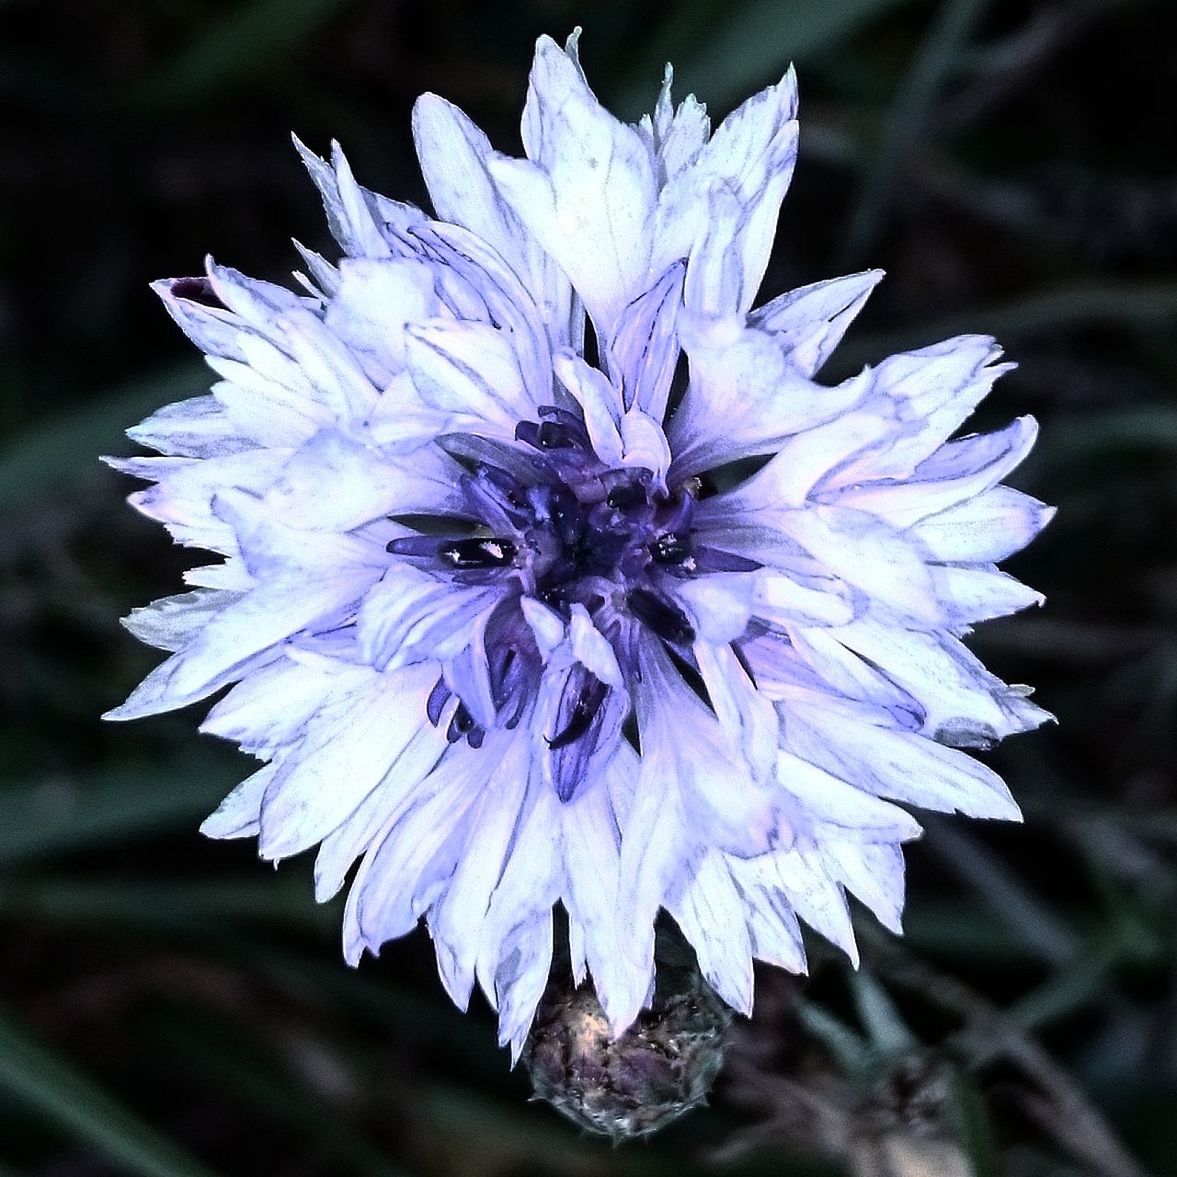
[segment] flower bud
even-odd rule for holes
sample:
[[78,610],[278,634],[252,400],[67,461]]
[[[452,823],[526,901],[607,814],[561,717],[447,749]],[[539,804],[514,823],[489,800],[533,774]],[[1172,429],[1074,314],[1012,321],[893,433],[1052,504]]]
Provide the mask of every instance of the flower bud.
[[651,1135],[704,1101],[722,1066],[732,1014],[694,968],[669,969],[659,966],[655,1001],[626,1032],[614,1039],[607,1019],[590,985],[550,987],[525,1047],[524,1060],[537,1098],[545,1100],[581,1128],[620,1140]]

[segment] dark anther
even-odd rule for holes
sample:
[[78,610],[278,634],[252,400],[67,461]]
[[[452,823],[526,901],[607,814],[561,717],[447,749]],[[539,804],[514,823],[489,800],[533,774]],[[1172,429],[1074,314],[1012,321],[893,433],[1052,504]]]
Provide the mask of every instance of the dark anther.
[[171,294],[175,297],[198,303],[205,306],[218,308],[222,305],[214,293],[211,282],[206,277],[187,277],[173,280],[170,286]]
[[563,728],[548,741],[550,749],[554,751],[572,744],[588,731],[610,688],[590,674],[586,682],[576,695],[571,712]]
[[628,594],[627,603],[631,613],[661,639],[679,645],[688,645],[694,642],[695,633],[687,618],[678,607],[647,589],[635,589]]
[[676,533],[668,532],[656,538],[649,546],[649,551],[654,561],[660,564],[669,565],[681,565],[691,554],[691,547],[685,539]]
[[458,540],[448,540],[441,543],[437,550],[438,556],[453,568],[462,569],[504,567],[510,565],[516,554],[516,546],[508,541],[492,538],[469,538]]
[[546,449],[553,449],[570,448],[575,445],[576,440],[571,429],[567,426],[551,421],[546,421],[539,425],[537,437],[539,448]]
[[611,509],[624,510],[642,505],[646,502],[646,493],[642,487],[632,482],[626,482],[613,487],[606,495],[606,503]]
[[471,732],[476,726],[475,720],[463,703],[459,703],[447,729],[446,737],[449,743],[454,743]]

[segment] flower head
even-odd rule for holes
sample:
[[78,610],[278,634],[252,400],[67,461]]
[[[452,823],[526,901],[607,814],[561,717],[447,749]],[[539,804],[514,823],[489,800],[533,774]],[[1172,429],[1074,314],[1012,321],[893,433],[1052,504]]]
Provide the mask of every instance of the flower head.
[[582,75],[574,36],[565,48],[540,39],[523,119],[524,160],[499,155],[464,114],[433,94],[417,102],[413,129],[435,216],[361,188],[337,147],[328,163],[298,144],[344,256],[335,264],[302,247],[301,294],[209,262],[205,276],[158,282],[156,292],[220,377],[209,394],[163,408],[129,434],[161,455],[113,462],[151,485],[131,500],[177,539],[221,558],[186,575],[193,590],[135,611],[126,624],[140,639],[172,653],[110,717],[128,719],[187,705],[234,683],[202,726],[264,761],[202,827],[213,838],[257,836],[262,857],[277,861],[318,845],[314,890],[321,901],[339,892],[357,858],[344,919],[344,955],[353,962],[426,919],[446,989],[464,1007],[477,981],[499,1011],[502,1040],[519,1052],[549,977],[555,904],[566,911],[573,982],[590,976],[614,1034],[629,1026],[653,994],[655,917],[665,908],[694,947],[703,976],[734,1010],[751,1009],[753,957],[802,971],[801,919],[854,955],[847,891],[897,929],[904,891],[901,845],[921,829],[896,803],[1015,820],[1019,811],[998,776],[963,751],[1039,725],[1046,714],[986,671],[959,641],[973,623],[1041,601],[994,564],[1027,543],[1050,517],[1046,506],[999,483],[1030,450],[1036,425],[1026,417],[991,435],[952,436],[1005,368],[991,338],[968,335],[892,357],[835,387],[813,379],[881,275],[873,271],[799,288],[753,309],[797,147],[793,74],[748,101],[715,130],[694,98],[672,105],[669,72],[653,115],[627,126],[601,108]]

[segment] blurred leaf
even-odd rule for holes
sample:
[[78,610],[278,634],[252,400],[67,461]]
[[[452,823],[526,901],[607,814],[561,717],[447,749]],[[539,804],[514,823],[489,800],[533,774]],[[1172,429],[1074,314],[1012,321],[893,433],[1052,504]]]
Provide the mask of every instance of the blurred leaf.
[[1058,971],[1046,982],[1013,1004],[1006,1012],[1029,1030],[1036,1030],[1044,1024],[1069,1016],[1099,998],[1107,986],[1109,973],[1119,963],[1120,955],[1114,942],[1106,941],[1086,948],[1082,956],[1072,965]]
[[347,7],[353,0],[253,0],[224,7],[221,18],[201,25],[201,34],[185,51],[145,82],[138,96],[139,103],[154,113],[170,112],[179,107],[195,106],[243,81],[263,75],[298,51],[328,20]]
[[881,1056],[894,1057],[906,1055],[918,1047],[919,1043],[908,1027],[888,993],[871,972],[864,965],[850,974],[851,991],[860,1020],[867,1032],[873,1047]]
[[1041,336],[1091,325],[1132,326],[1172,321],[1177,325],[1177,282],[1162,281],[1103,285],[1085,284],[1048,289],[997,305],[975,307],[945,317],[920,319],[903,328],[866,336],[851,337],[837,352],[836,361],[840,368],[853,369],[903,349],[962,334],[988,332],[1004,341]]
[[118,1100],[37,1039],[8,1014],[0,1010],[0,1087],[118,1164],[120,1171],[140,1177],[213,1177],[213,1173],[152,1128]]
[[858,1033],[818,1003],[807,1000],[799,1000],[796,1007],[798,1018],[809,1034],[826,1048],[843,1070],[849,1075],[864,1079],[872,1075],[877,1065],[876,1053],[870,1044]]
[[976,890],[998,917],[1003,920],[1046,960],[1058,964],[1069,963],[1082,953],[1083,947],[1071,928],[1057,916],[1048,903],[1033,892],[1015,875],[1011,867],[976,838],[957,827],[943,821],[928,820],[926,843],[948,869]]
[[79,404],[76,408],[28,428],[0,451],[0,512],[24,511],[45,498],[65,492],[80,480],[101,470],[98,454],[124,449],[131,444],[122,437],[123,432],[164,403],[197,395],[211,382],[209,372],[199,364],[187,363],[138,380]]
[[970,1076],[964,1070],[956,1069],[952,1078],[952,1111],[958,1140],[970,1163],[974,1177],[999,1177],[997,1150],[982,1098]]
[[66,778],[5,786],[0,793],[6,819],[0,827],[0,867],[88,846],[104,846],[198,821],[213,809],[244,772],[231,755],[202,750],[165,763],[125,763],[90,772],[83,778]]
[[291,1081],[316,1065],[328,1068],[329,1081],[335,1088],[348,1087],[359,1077],[346,1070],[336,1073],[334,1069],[346,1067],[337,1048],[321,1061],[296,1051],[297,1045],[310,1046],[294,1037],[284,1039],[285,1059],[255,1027],[221,1017],[200,1006],[188,1006],[183,1012],[183,1021],[161,1021],[155,1036],[161,1048],[185,1060],[186,1067],[205,1078],[211,1086],[289,1133],[306,1140],[308,1153],[320,1162],[320,1170],[342,1171],[362,1177],[400,1177],[405,1172],[358,1132],[346,1114],[354,1098],[342,1100],[338,1089],[332,1099],[305,1082]]
[[308,879],[291,872],[281,879],[263,875],[255,880],[169,881],[58,878],[21,880],[10,883],[0,893],[0,911],[41,920],[91,925],[112,923],[135,927],[163,927],[194,931],[199,927],[221,927],[243,920],[324,932],[338,924],[338,914],[332,907],[315,904]]
[[854,34],[862,25],[911,0],[770,0],[748,0],[738,7],[716,0],[677,7],[633,72],[626,94],[626,107],[643,111],[651,106],[654,86],[668,60],[674,64],[678,94],[695,93],[703,100],[720,107],[734,104],[775,74],[779,76],[790,63],[802,61]]
[[872,245],[881,229],[892,193],[905,176],[905,166],[923,136],[931,110],[945,79],[957,62],[959,52],[970,31],[983,12],[988,0],[942,0],[927,32],[918,48],[888,111],[880,141],[867,156],[870,162],[858,199],[846,230],[839,269],[854,268]]

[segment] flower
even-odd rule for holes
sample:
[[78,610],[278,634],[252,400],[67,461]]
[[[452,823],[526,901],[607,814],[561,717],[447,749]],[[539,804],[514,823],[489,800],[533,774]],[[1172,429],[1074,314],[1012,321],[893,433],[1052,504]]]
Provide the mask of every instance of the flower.
[[109,717],[126,720],[188,705],[234,683],[201,727],[264,761],[201,827],[212,838],[257,836],[261,857],[275,862],[316,846],[315,897],[336,895],[358,858],[344,916],[344,952],[350,963],[426,920],[446,990],[464,1008],[477,981],[499,1012],[501,1040],[519,1052],[550,974],[555,904],[565,910],[573,983],[590,976],[614,1034],[629,1026],[653,994],[655,917],[665,908],[695,949],[703,977],[735,1011],[751,1010],[754,958],[803,971],[802,920],[854,957],[847,891],[897,931],[903,898],[902,844],[921,832],[902,804],[1014,820],[1020,813],[1000,778],[964,751],[1040,725],[1047,714],[988,673],[960,641],[973,623],[1042,601],[995,566],[1045,526],[1050,509],[1000,482],[1032,447],[1036,425],[1026,417],[993,434],[952,436],[1007,366],[989,337],[967,335],[893,357],[834,387],[813,379],[882,274],[872,271],[804,286],[753,309],[797,147],[793,72],[734,111],[715,132],[694,97],[673,106],[669,70],[653,115],[628,126],[600,106],[581,73],[575,34],[565,47],[539,40],[522,125],[527,159],[501,156],[462,112],[432,94],[418,100],[413,127],[435,216],[361,188],[337,146],[329,163],[298,144],[344,256],[336,265],[302,246],[301,294],[208,262],[206,276],[158,282],[156,292],[220,378],[209,394],[166,407],[128,433],[161,455],[111,462],[152,485],[130,499],[182,543],[222,557],[186,574],[192,590],[132,612],[127,628],[171,655]]

